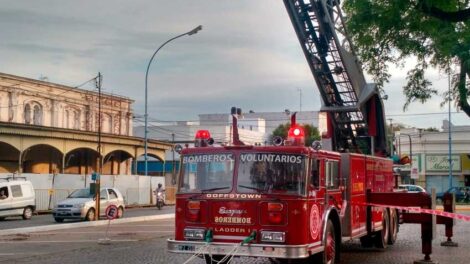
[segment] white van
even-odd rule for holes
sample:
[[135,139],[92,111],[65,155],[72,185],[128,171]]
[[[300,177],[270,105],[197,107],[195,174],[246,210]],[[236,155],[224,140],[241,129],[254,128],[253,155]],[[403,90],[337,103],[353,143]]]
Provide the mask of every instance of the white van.
[[26,180],[26,178],[22,177],[9,177],[7,178],[0,178],[0,220],[2,220],[6,217],[13,216],[21,216],[25,220],[31,219],[31,218],[36,207],[35,204],[35,193],[31,182]]

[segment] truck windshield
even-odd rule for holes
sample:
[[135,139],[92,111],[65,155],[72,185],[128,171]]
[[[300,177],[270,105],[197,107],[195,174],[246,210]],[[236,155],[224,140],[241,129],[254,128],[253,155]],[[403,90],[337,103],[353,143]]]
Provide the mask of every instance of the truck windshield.
[[225,192],[230,192],[232,188],[234,164],[234,159],[232,154],[228,153],[219,153],[215,154],[209,154],[187,155],[182,157],[181,178],[179,186],[179,192],[188,193],[214,192],[215,191],[224,193]]
[[241,153],[238,169],[237,190],[243,193],[272,193],[305,195],[305,158],[301,155],[273,153]]

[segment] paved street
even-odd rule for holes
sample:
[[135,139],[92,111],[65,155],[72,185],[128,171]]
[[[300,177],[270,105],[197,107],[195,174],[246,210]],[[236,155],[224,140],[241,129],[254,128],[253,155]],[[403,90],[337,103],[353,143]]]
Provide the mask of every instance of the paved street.
[[[0,263],[137,263],[183,263],[190,255],[172,254],[166,252],[166,239],[173,236],[173,219],[111,225],[109,232],[109,237],[112,241],[111,245],[98,245],[98,240],[104,237],[106,226],[71,229],[45,232],[27,235],[13,235],[0,237]],[[422,258],[420,244],[419,225],[402,225],[399,235],[399,239],[395,245],[386,250],[368,249],[362,249],[358,241],[348,242],[343,245],[342,264],[362,263],[366,264],[411,263],[415,260]],[[454,231],[455,235],[454,240],[460,244],[458,248],[444,248],[439,245],[443,238],[443,226],[438,226],[438,235],[433,244],[434,254],[431,256],[441,264],[452,263],[467,263],[470,256],[470,222],[459,222]],[[267,259],[252,259],[242,258],[236,260],[232,263],[254,263],[265,264],[272,263]],[[205,263],[200,259],[195,259],[192,263]]]
[[[43,214],[39,215],[34,215],[31,220],[23,221],[21,217],[9,217],[2,221],[0,221],[0,230],[7,229],[27,227],[40,226],[46,225],[63,224],[61,223],[56,223],[53,218],[51,214]],[[130,208],[125,210],[124,214],[124,218],[140,216],[146,216],[158,214],[166,214],[174,212],[174,206],[164,206],[161,211],[154,207],[136,208]],[[75,220],[65,220],[64,223],[80,222]]]

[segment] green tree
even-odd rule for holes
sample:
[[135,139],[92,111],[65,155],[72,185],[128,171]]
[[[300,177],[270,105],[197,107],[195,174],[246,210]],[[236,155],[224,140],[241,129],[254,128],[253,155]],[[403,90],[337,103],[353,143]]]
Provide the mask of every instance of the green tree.
[[453,78],[453,90],[449,93],[444,93],[444,102],[453,99],[470,118],[470,106],[468,102],[470,94],[465,78],[470,77],[470,17],[469,0],[345,0],[343,7],[347,15],[346,25],[353,42],[357,48],[357,52],[364,65],[380,88],[384,88],[384,83],[388,82],[390,77],[389,68],[390,63],[403,67],[404,59],[412,57],[416,58],[416,64],[407,74],[407,84],[402,88],[407,99],[404,105],[405,110],[411,102],[417,101],[424,103],[433,95],[437,94],[437,90],[432,88],[432,84],[425,76],[425,72],[429,67],[433,67],[452,75],[451,66],[458,65],[458,77]]
[[[321,138],[318,128],[314,126],[307,124],[301,124],[304,130],[305,134],[305,145],[310,147],[312,143],[316,140],[320,140]],[[290,123],[285,123],[287,124],[280,124],[273,132],[271,136],[270,134],[270,140],[271,142],[273,137],[278,136],[284,139],[288,138],[287,137],[287,134],[290,127]]]

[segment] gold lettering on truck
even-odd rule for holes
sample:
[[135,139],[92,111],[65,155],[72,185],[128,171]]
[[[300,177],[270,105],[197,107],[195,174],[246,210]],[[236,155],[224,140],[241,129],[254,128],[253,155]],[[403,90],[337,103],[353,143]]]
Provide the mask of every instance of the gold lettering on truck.
[[238,224],[251,224],[252,222],[250,217],[215,217],[214,220],[215,223],[221,223]]

